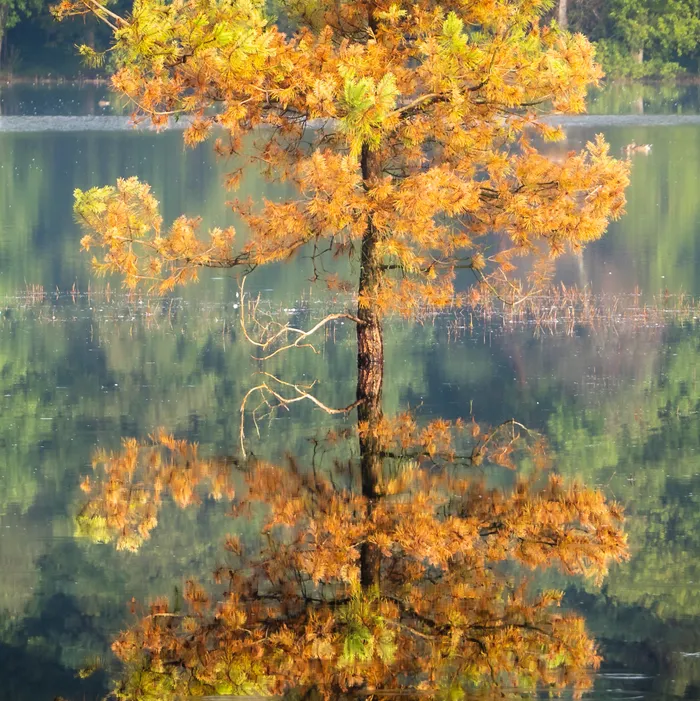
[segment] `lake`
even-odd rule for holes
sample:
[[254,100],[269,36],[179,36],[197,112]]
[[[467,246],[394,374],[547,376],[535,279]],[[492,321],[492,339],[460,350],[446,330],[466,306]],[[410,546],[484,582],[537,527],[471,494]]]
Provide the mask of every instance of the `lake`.
[[[0,700],[97,699],[104,695],[118,669],[109,650],[115,635],[134,620],[128,603],[165,595],[177,598],[187,576],[206,580],[222,560],[222,543],[233,527],[228,503],[203,496],[186,507],[165,497],[155,525],[136,552],[118,549],[80,528],[87,496],[81,489],[97,450],[120,451],[124,438],[146,439],[160,428],[198,444],[202,456],[228,456],[240,453],[240,403],[261,376],[240,328],[238,287],[233,275],[214,272],[197,285],[166,300],[124,295],[116,281],[97,280],[79,246],[80,232],[72,213],[72,190],[111,183],[119,176],[137,175],[152,185],[168,221],[183,213],[202,216],[205,225],[236,224],[220,184],[227,165],[216,160],[209,144],[185,151],[179,131],[131,130],[127,120],[103,88],[0,87],[0,654]],[[650,154],[635,154],[626,216],[580,256],[564,256],[556,273],[566,285],[577,285],[616,305],[614,314],[587,325],[512,323],[505,319],[475,320],[464,314],[436,314],[419,325],[396,320],[387,326],[384,413],[413,410],[420,421],[461,418],[495,426],[511,417],[546,437],[556,473],[600,489],[625,508],[631,559],[614,567],[601,585],[550,571],[540,584],[565,590],[564,608],[582,613],[604,659],[586,695],[609,699],[700,697],[700,439],[700,325],[695,315],[623,313],[644,304],[673,306],[681,293],[700,298],[700,98],[697,87],[636,86],[593,93],[589,115],[562,121],[567,135],[564,151],[580,147],[601,131],[618,154],[629,141],[654,144]],[[320,339],[316,354],[307,349],[271,359],[264,369],[291,382],[309,384],[327,406],[347,406],[355,399],[354,331],[338,323]],[[250,449],[260,458],[280,463],[288,453],[308,460],[324,431],[352,428],[354,417],[332,417],[303,403],[259,421],[244,424]],[[348,306],[348,300],[312,289],[311,262],[303,257],[296,263],[255,271],[250,289],[297,325],[312,325],[325,309]],[[253,175],[245,180],[240,196],[280,198],[288,191]],[[256,519],[235,521],[243,539],[255,537]],[[85,678],[79,671],[99,658],[98,671]]]

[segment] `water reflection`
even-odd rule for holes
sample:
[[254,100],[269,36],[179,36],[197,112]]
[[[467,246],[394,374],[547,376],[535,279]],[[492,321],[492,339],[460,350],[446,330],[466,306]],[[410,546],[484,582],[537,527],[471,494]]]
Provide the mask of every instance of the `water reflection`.
[[[180,509],[163,490],[157,516],[159,522],[136,554],[74,538],[75,518],[87,501],[99,497],[101,478],[88,467],[95,444],[118,455],[120,436],[144,436],[155,426],[168,425],[181,437],[200,442],[199,459],[235,451],[239,435],[239,407],[255,369],[248,345],[237,340],[236,310],[224,306],[156,305],[96,300],[56,305],[49,301],[4,310],[0,343],[3,361],[0,443],[2,450],[0,571],[5,651],[2,664],[17,670],[3,698],[97,698],[104,682],[98,674],[82,682],[72,676],[95,653],[107,658],[110,641],[130,620],[124,604],[133,596],[141,602],[173,591],[185,575],[197,574],[204,583],[221,560],[226,533],[237,532],[245,543],[254,538],[260,523],[245,517],[231,522],[226,492],[219,502],[209,498],[211,481],[199,488],[199,508]],[[422,427],[440,415],[450,422],[473,413],[487,426],[513,415],[548,435],[556,470],[568,481],[576,479],[617,499],[627,507],[632,561],[611,571],[603,589],[548,573],[540,586],[567,590],[567,602],[583,612],[610,668],[658,675],[644,684],[663,693],[695,685],[696,662],[679,654],[700,650],[693,599],[696,593],[693,496],[696,482],[698,387],[695,379],[700,335],[692,321],[678,326],[655,318],[652,327],[604,325],[600,328],[577,328],[573,336],[502,328],[500,323],[455,336],[452,318],[419,327],[400,323],[387,329],[386,356],[388,366],[382,405],[389,417],[408,405],[422,405],[415,418]],[[261,424],[259,441],[250,420],[246,424],[255,454],[278,466],[281,450],[289,449],[306,469],[312,465],[315,442],[331,427],[354,435],[337,442],[336,458],[359,469],[357,434],[352,424],[301,405]],[[267,368],[289,378],[317,377],[320,398],[329,405],[347,405],[354,396],[353,339],[340,325],[319,348],[321,355],[297,353],[268,361]],[[458,454],[469,455],[473,440],[469,429],[456,435]],[[242,470],[229,468],[233,490],[242,498],[245,486]],[[510,490],[511,470],[495,469],[485,473]],[[89,500],[78,488],[87,475],[93,480]],[[530,474],[530,459],[520,453],[521,475]],[[306,313],[296,312],[295,325],[310,326]],[[141,466],[132,478],[135,485],[144,481]],[[32,675],[38,663],[44,676]],[[352,486],[335,478],[340,489]],[[637,693],[641,682],[628,682]],[[603,676],[596,688],[609,684]]]
[[608,83],[599,88],[591,88],[587,102],[589,112],[596,114],[618,115],[627,114],[697,114],[700,109],[700,90],[697,85],[682,85],[671,82],[650,84],[632,83],[627,84],[615,83]]
[[[151,128],[143,125],[135,125],[128,116],[108,116],[104,115],[82,116],[53,115],[49,116],[0,116],[0,132],[14,133],[91,132],[95,131],[102,132],[144,132],[155,131]],[[172,122],[168,129],[185,129],[185,124]]]
[[[202,213],[204,227],[235,225],[244,231],[225,203],[227,198],[221,187],[228,165],[216,159],[208,146],[191,151],[183,151],[180,131],[155,136],[148,131],[132,131],[125,116],[75,117],[77,110],[58,119],[49,110],[53,93],[49,91],[41,99],[48,104],[39,117],[0,116],[0,295],[15,295],[27,285],[41,285],[48,291],[71,289],[74,283],[83,292],[95,284],[87,257],[81,256],[75,242],[81,238],[71,210],[72,190],[114,181],[118,175],[134,175],[151,183],[162,205],[165,221],[169,223],[181,214]],[[584,257],[561,261],[560,274],[567,284],[589,285],[598,293],[631,293],[636,287],[648,298],[664,288],[698,295],[700,284],[696,279],[698,224],[700,220],[696,199],[698,146],[697,111],[665,114],[661,102],[651,115],[647,109],[643,115],[600,114],[566,122],[568,141],[561,145],[562,154],[580,147],[602,130],[617,155],[631,141],[654,144],[649,156],[635,155],[626,216],[614,224],[606,237],[587,248]],[[268,297],[272,289],[276,300],[297,299],[300,279],[313,277],[311,261],[301,258],[296,265],[262,271],[257,280]],[[286,194],[282,189],[271,187],[253,172],[245,180],[240,199],[265,197],[274,201]],[[231,300],[236,290],[227,278],[209,283],[187,293],[189,298]]]
[[[216,569],[211,587],[189,578],[174,599],[158,598],[111,646],[126,668],[114,691],[117,698],[146,700],[211,695],[319,694],[332,697],[406,691],[454,696],[467,690],[588,688],[600,658],[581,616],[560,610],[561,593],[534,587],[524,572],[557,567],[566,574],[601,580],[611,563],[628,557],[620,507],[597,490],[566,481],[546,468],[543,446],[513,420],[488,430],[474,422],[433,420],[421,425],[410,412],[389,417],[381,409],[381,380],[375,396],[367,389],[360,367],[358,394],[367,398],[359,405],[357,427],[315,438],[309,461],[288,457],[284,465],[255,459],[201,459],[196,446],[161,432],[144,443],[129,439],[117,453],[98,452],[82,488],[91,495],[77,517],[78,533],[99,542],[115,541],[117,548],[137,550],[159,522],[159,508],[167,494],[182,509],[199,503],[201,491],[213,498],[230,500],[237,519],[225,541],[226,557]],[[491,481],[485,466],[514,469],[527,460],[531,470]]]
[[[262,506],[231,521],[227,493],[218,502],[209,498],[210,482],[200,486],[198,506],[182,509],[163,491],[155,526],[136,553],[97,543],[75,535],[75,517],[88,500],[99,498],[101,480],[88,467],[96,444],[117,455],[122,435],[142,438],[161,424],[200,446],[198,458],[234,452],[238,439],[240,402],[257,368],[241,338],[234,307],[236,287],[230,280],[213,280],[177,299],[155,302],[87,294],[90,262],[79,254],[70,205],[72,188],[112,181],[118,173],[136,174],[153,183],[164,203],[166,219],[207,207],[206,225],[229,222],[219,183],[220,171],[208,149],[182,154],[179,134],[76,132],[69,134],[0,134],[0,288],[3,298],[0,326],[0,651],[0,699],[100,698],[106,691],[109,673],[78,680],[75,672],[96,654],[108,660],[111,641],[131,620],[124,602],[169,594],[172,605],[181,600],[182,575],[196,573],[211,593],[208,575],[221,561],[227,533],[236,532],[246,547],[258,537]],[[606,662],[593,692],[605,698],[697,696],[700,689],[697,513],[700,394],[697,381],[700,338],[697,321],[655,317],[632,328],[616,322],[575,328],[572,335],[472,321],[468,318],[440,318],[419,328],[398,322],[387,328],[387,374],[382,405],[391,417],[406,406],[419,407],[417,421],[475,415],[492,426],[510,415],[548,435],[556,470],[566,479],[597,487],[626,505],[631,561],[612,569],[602,588],[548,571],[537,574],[537,585],[566,590],[565,603],[582,612]],[[604,127],[615,151],[631,141],[655,144],[651,154],[635,158],[627,217],[580,259],[569,260],[566,278],[610,299],[640,287],[639,308],[659,289],[697,291],[697,130],[694,125],[624,124]],[[297,354],[267,368],[285,378],[318,379],[319,398],[330,406],[348,405],[355,397],[352,334],[337,325],[319,346],[320,356]],[[314,443],[332,424],[338,432],[354,429],[347,419],[330,418],[299,404],[264,424],[254,452],[281,471],[279,450],[289,449],[304,474],[312,467]],[[294,324],[304,328],[322,313],[298,297],[299,279],[310,275],[302,259],[299,266],[262,272],[263,297],[281,302]],[[679,113],[656,86],[642,96],[644,113]],[[227,467],[238,499],[246,494],[244,469]],[[603,126],[567,127],[574,147]],[[594,107],[598,112],[636,111],[622,101]],[[94,480],[89,497],[78,489],[87,474]],[[682,96],[682,114],[697,112],[696,104]],[[23,294],[30,285],[43,285],[46,295]],[[257,183],[243,195],[259,196],[263,186]],[[68,293],[74,282],[80,293],[75,304]],[[44,114],[64,110],[52,106],[49,93]],[[347,467],[351,456],[339,450],[338,459]],[[500,487],[511,493],[508,470]],[[337,474],[336,487],[351,489]],[[517,462],[530,475],[526,456]]]
[[[146,443],[140,444],[134,439],[125,440],[121,453],[108,453],[98,450],[93,459],[93,469],[100,472],[99,495],[85,504],[76,518],[76,535],[98,543],[107,543],[114,540],[118,550],[137,551],[158,522],[158,512],[165,492],[181,508],[202,503],[197,490],[207,484],[210,498],[231,500],[235,492],[231,480],[231,466],[229,461],[200,460],[196,444],[177,439],[161,430]],[[87,493],[93,492],[92,480],[88,474],[81,484],[81,490]]]

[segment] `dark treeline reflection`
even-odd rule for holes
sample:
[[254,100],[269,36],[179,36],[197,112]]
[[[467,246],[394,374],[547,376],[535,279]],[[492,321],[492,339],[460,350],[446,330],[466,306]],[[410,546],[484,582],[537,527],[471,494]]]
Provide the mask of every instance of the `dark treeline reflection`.
[[337,698],[346,693],[371,696],[384,691],[425,692],[457,698],[467,690],[587,688],[600,656],[579,615],[559,609],[561,593],[533,586],[525,572],[556,567],[567,574],[602,580],[610,562],[627,558],[620,508],[597,490],[565,481],[547,466],[544,445],[513,420],[488,431],[474,422],[436,420],[420,425],[409,412],[389,417],[380,412],[353,428],[315,438],[312,457],[300,462],[289,456],[283,463],[227,457],[201,458],[196,445],[159,431],[146,441],[125,440],[119,452],[98,451],[81,487],[89,495],[77,518],[78,533],[122,549],[137,550],[158,525],[161,506],[167,500],[186,510],[207,497],[229,501],[234,519],[221,546],[220,564],[212,575],[189,579],[169,598],[159,598],[144,607],[135,603],[133,623],[115,638],[111,648],[124,666],[112,692],[118,699],[168,699],[182,696],[300,694]]

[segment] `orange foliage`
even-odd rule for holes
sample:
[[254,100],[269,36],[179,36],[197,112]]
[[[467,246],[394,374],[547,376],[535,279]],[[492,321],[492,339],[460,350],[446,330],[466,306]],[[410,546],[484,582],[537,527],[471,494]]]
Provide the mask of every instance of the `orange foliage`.
[[100,449],[94,454],[92,464],[93,471],[99,473],[99,480],[93,481],[88,475],[81,484],[81,489],[92,497],[81,509],[76,519],[77,534],[101,542],[115,541],[117,549],[138,550],[158,522],[158,515],[164,496],[169,495],[181,509],[200,502],[201,485],[207,485],[210,498],[232,500],[235,494],[227,461],[204,460],[199,457],[197,444],[175,439],[162,430],[142,443],[133,439],[123,440],[122,451],[110,454]]
[[[328,699],[344,692],[409,689],[428,691],[503,686],[583,689],[591,682],[587,671],[598,664],[599,656],[580,616],[559,611],[559,592],[531,593],[523,571],[558,566],[566,572],[601,579],[610,563],[627,557],[621,509],[598,492],[536,470],[529,479],[517,478],[509,489],[489,486],[482,474],[473,474],[473,455],[480,453],[486,464],[506,446],[514,451],[524,447],[513,423],[489,431],[472,424],[435,421],[421,428],[409,414],[380,421],[382,473],[376,497],[369,499],[354,487],[338,488],[337,471],[353,473],[353,464],[336,462],[334,470],[304,469],[293,461],[283,467],[255,461],[242,467],[246,486],[235,500],[235,514],[264,512],[259,539],[242,539],[233,533],[226,540],[227,561],[214,574],[218,585],[210,593],[194,581],[186,582],[184,610],[173,611],[161,598],[112,647],[128,668],[115,693],[119,699],[165,699],[183,695],[234,694],[276,694],[314,687]],[[379,548],[382,572],[377,586],[360,587],[365,545]],[[118,472],[130,473],[136,444],[132,441],[103,464],[107,486]],[[148,469],[141,490],[149,494],[163,490],[160,470]],[[127,491],[100,490],[108,512]],[[501,569],[500,563],[517,563],[522,571]],[[533,454],[541,464],[542,446],[537,443]],[[335,434],[329,436],[329,450],[339,442]]]
[[[414,314],[422,304],[443,306],[454,302],[454,270],[471,268],[477,282],[513,268],[511,260],[483,254],[482,237],[497,233],[511,251],[549,257],[601,237],[608,223],[623,213],[629,165],[612,158],[601,136],[561,162],[550,161],[533,147],[533,139],[556,140],[563,134],[543,118],[546,113],[582,113],[586,88],[601,76],[586,38],[540,24],[549,0],[318,0],[312,3],[282,0],[281,6],[301,27],[291,38],[266,21],[257,1],[136,0],[130,18],[120,18],[96,0],[65,0],[55,9],[59,16],[93,12],[115,28],[113,53],[118,67],[112,84],[157,126],[165,126],[172,115],[190,118],[185,143],[195,144],[223,130],[229,139],[218,138],[217,151],[238,160],[226,182],[235,188],[247,163],[258,163],[269,176],[294,180],[300,194],[288,202],[263,202],[254,213],[234,204],[253,231],[248,243],[236,249],[233,231],[212,231],[206,241],[197,236],[197,220],[182,218],[163,232],[148,188],[133,180],[76,194],[76,211],[88,233],[82,244],[107,250],[96,269],[120,273],[129,288],[145,281],[160,292],[195,278],[198,267],[253,266],[287,258],[310,242],[329,254],[357,255],[370,241],[376,248],[371,264],[380,273],[378,283],[359,291],[361,305]],[[255,149],[242,148],[242,138],[254,132]]]

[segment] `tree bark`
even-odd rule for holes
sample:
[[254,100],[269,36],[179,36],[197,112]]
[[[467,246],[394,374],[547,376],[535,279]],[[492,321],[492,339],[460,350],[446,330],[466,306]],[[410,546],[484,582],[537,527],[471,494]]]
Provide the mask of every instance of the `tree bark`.
[[[376,429],[378,422],[381,417],[381,392],[367,396],[368,402],[358,407],[358,418],[361,423],[366,422],[367,428],[360,437],[360,458],[362,489],[362,493],[368,502],[367,518],[371,518],[374,507],[381,495],[379,489],[382,467],[381,447]],[[366,542],[361,545],[360,558],[360,582],[363,589],[379,588],[381,577],[381,565],[382,557],[380,549],[376,544]],[[358,380],[358,394],[363,381]],[[382,371],[380,368],[377,374],[381,375]]]
[[[357,356],[358,378],[357,383],[358,423],[362,428],[359,439],[362,494],[368,501],[367,518],[371,518],[374,506],[379,498],[382,469],[381,446],[379,431],[382,415],[381,407],[384,363],[384,351],[381,319],[375,301],[384,274],[378,249],[379,236],[370,214],[362,242],[358,293]],[[360,580],[363,590],[380,588],[382,554],[376,544],[366,542],[361,545],[360,560]],[[381,176],[382,168],[379,153],[371,151],[365,143],[361,153],[361,172],[365,189],[369,189],[375,180]],[[376,34],[377,26],[373,5],[369,5],[368,28],[372,34]]]
[[[357,399],[361,402],[358,406],[358,422],[364,427],[359,439],[362,494],[368,501],[368,517],[371,517],[373,507],[380,495],[379,488],[382,470],[381,443],[378,431],[382,416],[381,402],[383,379],[384,351],[381,319],[374,302],[384,273],[378,251],[379,236],[369,216],[362,242],[357,318],[361,321],[357,326],[357,364],[358,370]],[[379,587],[381,568],[381,552],[375,544],[364,543],[361,548],[360,566],[361,570],[361,584],[363,588]],[[368,188],[374,179],[381,175],[381,166],[378,154],[372,152],[365,145],[362,150],[361,165],[364,184]]]
[[559,0],[558,11],[558,22],[559,26],[563,29],[567,29],[568,25],[568,0]]
[[635,61],[639,64],[642,64],[644,60],[644,47],[640,47],[634,54]]

